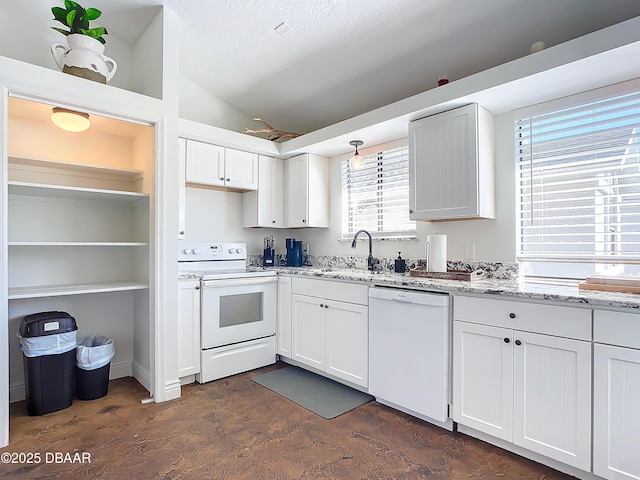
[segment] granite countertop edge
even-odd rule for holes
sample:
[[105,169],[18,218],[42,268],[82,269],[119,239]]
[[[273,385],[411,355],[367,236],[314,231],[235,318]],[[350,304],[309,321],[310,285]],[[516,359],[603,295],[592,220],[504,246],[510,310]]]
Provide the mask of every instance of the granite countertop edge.
[[[457,294],[495,295],[495,296],[598,307],[604,307],[640,310],[640,295],[623,293],[579,290],[578,284],[558,284],[532,283],[521,280],[489,279],[473,281],[445,280],[411,276],[407,273],[401,274],[391,272],[381,273],[372,273],[366,270],[354,269],[326,269],[314,267],[249,267],[254,271],[271,270],[283,275],[300,276],[367,284],[369,286],[385,286]],[[194,279],[201,278],[197,274],[180,273],[178,279]]]

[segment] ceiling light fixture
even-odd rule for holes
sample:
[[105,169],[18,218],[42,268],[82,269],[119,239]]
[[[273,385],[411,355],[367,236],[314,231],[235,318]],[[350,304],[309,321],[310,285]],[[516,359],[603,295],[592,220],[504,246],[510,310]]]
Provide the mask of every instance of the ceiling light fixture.
[[52,111],[51,118],[52,122],[61,129],[71,132],[81,132],[87,130],[90,125],[89,114],[58,107],[54,107]]
[[358,140],[349,141],[351,145],[355,147],[355,151],[354,155],[350,158],[349,163],[351,169],[356,170],[362,167],[363,160],[364,160],[363,156],[359,154],[358,149],[359,146],[363,145],[363,141]]
[[292,28],[285,22],[284,21],[274,28],[275,32],[282,36],[289,32]]

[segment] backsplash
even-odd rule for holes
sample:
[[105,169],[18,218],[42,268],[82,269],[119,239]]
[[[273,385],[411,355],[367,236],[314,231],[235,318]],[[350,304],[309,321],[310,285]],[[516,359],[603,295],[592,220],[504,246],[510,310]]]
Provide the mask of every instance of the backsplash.
[[[470,271],[482,270],[486,272],[488,278],[511,280],[519,278],[519,265],[515,263],[491,262],[451,261],[447,261],[447,270]],[[340,269],[367,269],[367,257],[359,256],[336,256],[310,255],[304,257],[303,266],[312,266],[316,268],[335,270]],[[405,258],[407,270],[425,267],[425,259],[417,259]],[[395,258],[379,258],[384,272],[394,272]],[[248,266],[262,266],[262,255],[248,255],[247,262]],[[286,266],[286,255],[277,253],[275,261],[276,266]]]

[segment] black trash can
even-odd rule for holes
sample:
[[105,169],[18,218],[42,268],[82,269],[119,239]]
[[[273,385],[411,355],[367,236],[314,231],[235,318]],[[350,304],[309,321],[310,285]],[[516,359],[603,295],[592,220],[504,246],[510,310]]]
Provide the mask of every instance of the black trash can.
[[78,343],[76,354],[76,368],[75,372],[76,392],[78,400],[94,400],[105,396],[108,392],[110,366],[110,362],[113,357],[115,352],[112,339],[102,336],[95,335],[81,339]]
[[23,353],[27,412],[32,416],[42,415],[64,409],[70,406],[73,401],[74,370],[76,353],[76,341],[77,327],[75,319],[66,312],[50,311],[25,316],[21,322],[19,329],[20,346]]

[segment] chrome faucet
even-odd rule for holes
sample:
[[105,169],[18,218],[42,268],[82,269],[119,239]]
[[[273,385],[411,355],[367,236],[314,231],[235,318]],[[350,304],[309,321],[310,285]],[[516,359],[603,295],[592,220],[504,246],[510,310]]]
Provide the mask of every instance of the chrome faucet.
[[357,245],[357,239],[360,233],[363,233],[367,235],[369,240],[369,252],[367,262],[369,271],[374,271],[374,265],[378,262],[374,258],[372,254],[372,236],[368,231],[364,230],[360,230],[355,233],[351,246],[351,247],[355,249]]

